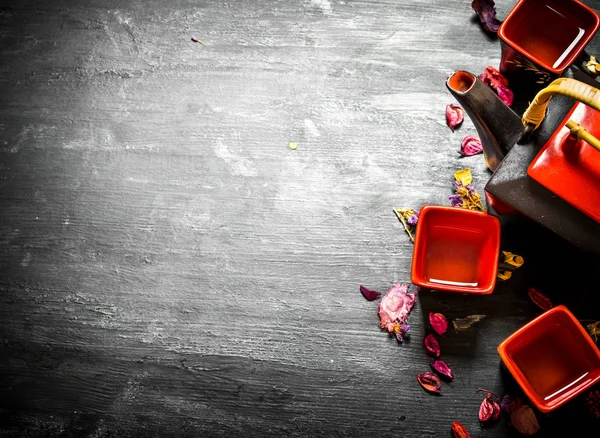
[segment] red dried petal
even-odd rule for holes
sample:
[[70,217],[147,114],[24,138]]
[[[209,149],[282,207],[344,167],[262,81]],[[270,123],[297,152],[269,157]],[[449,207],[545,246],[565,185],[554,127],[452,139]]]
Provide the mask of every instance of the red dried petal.
[[546,311],[551,309],[553,306],[551,300],[535,288],[529,288],[528,294],[531,299],[537,306]]
[[448,127],[454,132],[454,128],[458,126],[463,122],[464,118],[464,110],[460,106],[452,104],[448,104],[446,107],[446,122]]
[[459,422],[456,421],[452,423],[451,428],[452,433],[454,438],[471,438],[470,434],[469,434],[464,426]]
[[496,90],[501,87],[508,88],[509,86],[509,82],[498,70],[491,66],[487,66],[485,70],[478,78],[487,85]]
[[453,373],[450,367],[442,360],[436,360],[430,363],[433,370],[450,380],[454,379]]
[[483,152],[483,146],[481,142],[478,137],[472,135],[468,135],[464,137],[464,138],[461,144],[461,148],[459,152],[462,156],[472,156]]
[[514,95],[512,91],[508,88],[503,86],[499,86],[496,90],[500,99],[508,106],[510,107],[512,104],[514,99]]
[[493,0],[474,0],[472,3],[472,8],[477,14],[485,30],[493,33],[497,32],[501,23],[500,21],[496,19],[496,15],[495,4]]
[[510,416],[510,421],[513,427],[520,433],[524,435],[533,435],[539,431],[540,427],[539,423],[535,414],[531,407],[527,404],[521,403]]
[[440,356],[440,346],[438,341],[433,334],[428,334],[424,339],[423,344],[427,354],[436,358]]
[[371,290],[361,285],[360,285],[359,289],[362,294],[368,301],[372,301],[380,298],[381,297],[381,293],[377,292],[378,291]]
[[429,321],[432,327],[437,334],[442,335],[446,332],[448,327],[448,323],[444,315],[440,313],[436,313],[430,312],[429,317]]
[[422,374],[417,374],[417,379],[423,388],[429,392],[439,394],[440,392],[441,382],[439,378],[435,373],[431,372],[427,372]]
[[480,406],[479,413],[479,421],[484,425],[488,425],[499,419],[501,413],[501,409],[496,396],[492,393],[488,393],[482,402]]

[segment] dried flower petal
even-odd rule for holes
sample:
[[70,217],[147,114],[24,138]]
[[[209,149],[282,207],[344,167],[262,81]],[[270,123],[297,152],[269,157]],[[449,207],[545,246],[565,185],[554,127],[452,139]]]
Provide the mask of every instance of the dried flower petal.
[[496,421],[500,418],[501,411],[501,407],[498,402],[498,398],[495,394],[491,392],[487,392],[486,396],[482,402],[480,406],[479,413],[479,420],[482,425],[489,425]]
[[486,317],[486,315],[468,315],[470,316],[453,320],[453,326],[456,331],[465,331],[469,329],[473,324],[478,322]]
[[496,91],[497,91],[499,97],[506,105],[510,107],[512,104],[514,100],[514,94],[509,88],[505,87],[498,87]]
[[534,412],[529,405],[525,403],[519,398],[513,398],[511,395],[507,394],[502,398],[501,407],[509,416],[511,425],[520,433],[524,435],[534,435],[540,428],[540,427]]
[[586,326],[587,330],[592,337],[593,337],[596,342],[598,341],[598,337],[600,334],[600,321],[597,321],[593,323]]
[[197,38],[198,37],[193,36],[192,35],[191,40],[194,42],[199,43],[203,45],[205,43]]
[[470,434],[469,434],[464,426],[459,422],[455,421],[456,422],[453,422],[451,426],[451,430],[453,435],[453,438],[471,438]]
[[531,299],[537,306],[546,311],[551,309],[553,306],[551,300],[535,288],[528,288],[528,294]]
[[521,267],[524,263],[524,259],[520,256],[507,251],[502,251],[502,253],[504,257],[504,263],[507,263],[517,268]]
[[439,378],[435,373],[431,372],[427,372],[425,373],[417,375],[417,379],[423,388],[429,392],[439,394],[440,392],[441,382]]
[[451,195],[449,196],[450,204],[453,207],[461,207],[463,203],[463,201],[461,197],[459,195],[455,194],[456,195]]
[[433,329],[437,334],[442,335],[447,331],[448,326],[448,322],[443,314],[439,313],[430,312],[429,317],[429,321]]
[[462,141],[461,146],[459,153],[464,156],[472,156],[483,152],[483,146],[481,142],[478,137],[471,135],[466,135]]
[[440,346],[438,341],[433,334],[429,334],[424,338],[423,345],[427,354],[436,358],[440,356]]
[[454,132],[454,128],[458,126],[463,123],[464,117],[464,110],[460,106],[452,104],[448,104],[446,107],[446,122],[448,127]]
[[487,66],[483,73],[478,77],[482,82],[490,87],[495,90],[501,87],[508,88],[509,84],[508,80],[501,74],[498,70],[491,66]]
[[404,323],[416,301],[416,294],[409,294],[408,291],[409,284],[404,284],[396,283],[386,294],[379,303],[379,313],[381,327],[386,329],[390,332],[395,332],[394,324],[398,323],[400,324]]
[[[449,197],[452,206],[455,206],[471,210],[485,211],[479,194],[471,184],[472,182],[472,176],[469,168],[468,168],[457,171],[454,175],[455,181],[452,183],[456,190],[456,194]],[[461,199],[459,203],[457,197]]]
[[372,301],[380,298],[381,297],[381,293],[377,292],[378,291],[371,290],[361,285],[360,285],[359,289],[362,294],[368,301]]
[[[414,238],[413,234],[412,234],[416,225],[416,221],[412,218],[416,215],[418,221],[418,214],[415,210],[402,208],[403,209],[394,209],[394,212],[399,220],[401,222],[411,241],[414,242]],[[412,219],[415,222],[414,225],[410,223]]]
[[419,217],[419,214],[420,213],[416,212],[410,216],[407,221],[408,224],[414,227],[417,225]]
[[405,338],[409,335],[410,331],[410,325],[406,324],[395,324],[394,327],[394,331],[396,334],[396,338],[398,342],[402,343]]
[[472,3],[472,8],[477,14],[485,30],[492,33],[496,33],[498,30],[501,23],[500,21],[496,19],[496,15],[495,4],[493,0],[474,0]]
[[600,390],[591,390],[588,394],[585,400],[585,405],[589,410],[592,415],[598,419],[600,419]]
[[454,176],[455,180],[461,184],[463,186],[467,186],[471,184],[472,182],[472,175],[469,167],[455,172]]
[[298,143],[296,142],[289,142],[289,145],[288,145],[291,150],[296,150],[298,146]]
[[430,363],[430,364],[433,370],[450,380],[454,379],[453,373],[450,367],[442,360],[436,360]]

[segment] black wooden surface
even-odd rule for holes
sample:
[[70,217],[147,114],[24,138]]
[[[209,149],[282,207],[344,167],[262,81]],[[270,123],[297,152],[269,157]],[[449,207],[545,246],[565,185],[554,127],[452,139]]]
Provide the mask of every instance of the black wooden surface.
[[[484,387],[503,395],[514,383],[502,371],[496,347],[505,337],[541,312],[527,297],[527,287],[536,286],[584,320],[599,320],[598,262],[525,218],[504,218],[503,248],[523,255],[527,263],[491,295],[482,297],[422,291],[411,316],[412,340],[401,345],[378,329],[377,302],[367,302],[358,291],[359,284],[384,292],[396,282],[410,282],[412,246],[392,211],[395,206],[417,208],[426,203],[447,205],[454,171],[470,166],[480,192],[489,178],[482,156],[460,158],[457,151],[464,135],[476,133],[469,119],[454,134],[445,126],[444,106],[454,101],[445,88],[445,78],[458,68],[477,73],[500,62],[500,42],[482,32],[468,1],[442,0],[333,1],[171,1],[61,0],[2,3],[0,22],[0,436],[126,436],[449,436],[452,421],[461,421],[476,438],[514,435],[506,420],[482,430],[476,418]],[[431,311],[444,312],[449,319],[484,313],[488,317],[464,334],[451,331],[441,340],[442,354],[457,376],[437,398],[424,392],[414,377],[430,368],[420,343],[428,329],[424,317]],[[597,433],[599,426],[578,400],[542,420],[541,435]],[[498,18],[504,18],[515,2],[497,2]],[[600,53],[598,36],[588,46],[590,53]],[[190,41],[195,34],[205,45]],[[599,11],[600,1],[588,3]]]

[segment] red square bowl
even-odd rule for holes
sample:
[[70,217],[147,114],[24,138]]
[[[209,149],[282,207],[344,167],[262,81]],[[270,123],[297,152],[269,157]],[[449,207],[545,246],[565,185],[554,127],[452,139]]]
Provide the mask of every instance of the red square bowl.
[[571,312],[561,304],[544,313],[515,332],[498,346],[498,351],[502,361],[532,402],[541,412],[546,413],[554,410],[600,381],[600,352],[588,334]]
[[498,218],[485,213],[458,208],[428,205],[421,208],[419,216],[412,261],[411,280],[413,284],[430,289],[477,294],[490,294],[495,287],[500,247],[500,222]]

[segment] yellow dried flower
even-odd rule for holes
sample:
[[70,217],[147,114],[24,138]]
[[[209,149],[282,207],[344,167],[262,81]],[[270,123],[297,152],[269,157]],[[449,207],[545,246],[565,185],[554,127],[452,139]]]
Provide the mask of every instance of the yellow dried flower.
[[464,186],[470,185],[472,182],[472,175],[470,169],[471,168],[466,168],[455,172],[454,176],[457,182],[458,181],[459,182]]

